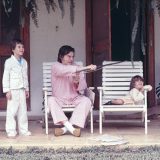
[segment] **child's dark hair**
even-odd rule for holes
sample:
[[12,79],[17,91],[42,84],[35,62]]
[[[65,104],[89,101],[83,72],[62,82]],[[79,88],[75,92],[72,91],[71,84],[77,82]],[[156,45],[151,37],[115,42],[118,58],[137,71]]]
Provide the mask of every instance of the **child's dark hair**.
[[135,82],[140,80],[140,81],[144,82],[144,81],[143,77],[142,77],[138,75],[137,75],[133,77],[132,78],[130,84],[130,90],[134,88],[135,86]]
[[23,46],[23,42],[19,39],[13,39],[10,44],[11,51],[12,50],[14,50],[17,44],[22,44]]
[[74,54],[75,50],[75,49],[70,46],[66,45],[62,46],[59,50],[57,61],[61,63],[62,63],[61,59],[70,52],[73,52]]

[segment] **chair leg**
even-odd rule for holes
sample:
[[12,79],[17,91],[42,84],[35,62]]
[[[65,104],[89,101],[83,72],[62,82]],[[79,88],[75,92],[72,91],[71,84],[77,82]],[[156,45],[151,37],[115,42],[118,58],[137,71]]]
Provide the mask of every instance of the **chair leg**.
[[46,133],[48,136],[48,114],[45,110],[45,123]]
[[91,125],[90,123],[91,130],[92,135],[93,133],[93,109],[91,109],[90,112],[90,121]]
[[142,112],[142,124],[145,120],[145,112]]
[[147,136],[148,130],[148,125],[147,122],[148,124],[147,119],[147,111],[145,111],[145,133]]
[[99,111],[99,133],[102,134],[102,113],[103,112]]

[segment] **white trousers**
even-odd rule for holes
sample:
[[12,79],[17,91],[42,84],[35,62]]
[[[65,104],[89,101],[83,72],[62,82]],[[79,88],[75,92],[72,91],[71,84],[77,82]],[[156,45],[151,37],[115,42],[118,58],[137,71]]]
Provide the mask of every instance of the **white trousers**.
[[[69,121],[73,124],[82,128],[84,128],[85,122],[88,114],[92,106],[91,107],[91,102],[89,98],[84,96],[79,96],[71,102],[69,103],[75,105],[75,108]],[[61,122],[67,121],[68,119],[62,109],[62,106],[64,106],[63,102],[59,100],[52,96],[48,98],[48,105],[51,112],[54,124],[59,124]]]
[[23,89],[19,89],[15,90],[11,90],[12,98],[12,99],[7,101],[7,107],[6,124],[6,131],[8,135],[10,133],[17,134],[16,127],[16,122],[15,118],[17,114],[18,129],[20,134],[26,133],[28,130],[28,125],[27,110],[26,99],[25,90]]

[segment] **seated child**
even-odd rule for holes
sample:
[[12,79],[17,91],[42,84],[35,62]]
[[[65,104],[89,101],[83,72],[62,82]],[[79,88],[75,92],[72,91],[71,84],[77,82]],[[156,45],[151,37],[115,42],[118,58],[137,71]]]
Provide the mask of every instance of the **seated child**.
[[144,89],[148,89],[146,90],[150,91],[152,90],[152,86],[150,85],[145,85],[144,87],[144,80],[141,76],[137,75],[133,77],[132,78],[130,84],[130,90],[128,94],[128,95],[125,96],[119,99],[114,99],[104,104],[107,105],[111,105],[111,104],[115,105],[130,104],[144,104]]

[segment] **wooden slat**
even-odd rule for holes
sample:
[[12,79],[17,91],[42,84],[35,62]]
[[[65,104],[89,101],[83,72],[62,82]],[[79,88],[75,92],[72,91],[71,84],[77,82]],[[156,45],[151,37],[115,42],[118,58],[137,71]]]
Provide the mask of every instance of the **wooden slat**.
[[123,69],[119,68],[115,69],[116,68],[104,68],[103,71],[103,73],[111,73],[109,72],[114,73],[120,72],[123,73],[131,73],[129,72],[135,73],[139,73],[144,71],[141,69],[137,69],[127,68]]
[[46,92],[51,92],[52,90],[52,88],[47,86],[44,86],[44,88],[48,91]]
[[51,83],[51,79],[45,78],[43,79],[43,83],[47,83],[45,82]]
[[110,90],[111,91],[104,91],[102,92],[106,95],[124,95],[128,93],[127,89],[126,91],[121,90],[117,91],[118,90],[114,91]]
[[107,87],[108,86],[129,86],[130,84],[130,82],[126,81],[128,82],[109,82],[111,81],[108,82],[106,81],[102,83],[102,85]]
[[52,92],[47,92],[47,95],[50,96],[52,95]]
[[143,75],[142,73],[137,73],[139,72],[134,73],[130,72],[131,73],[125,73],[127,74],[122,73],[124,74],[118,73],[113,74],[109,73],[104,73],[103,72],[102,77],[115,77],[122,78],[120,77],[124,78],[122,77],[128,77],[129,78],[130,77],[131,78],[136,75],[144,76]]
[[104,90],[105,91],[126,91],[130,89],[130,86],[106,86]]
[[50,79],[51,78],[51,74],[47,74],[43,75],[44,80],[46,78]]
[[123,94],[121,95],[105,95],[104,94],[103,99],[107,99],[106,98],[111,100],[112,99],[121,98],[121,97],[126,95]]
[[[113,64],[112,67],[113,66],[124,66],[122,65],[126,66],[124,65],[128,66],[126,65],[132,66],[132,63],[134,66],[138,65],[139,66],[143,66],[143,63],[140,61],[134,61],[134,63],[133,63],[130,61],[126,61],[119,63],[116,62],[118,61],[103,61],[103,65],[108,64]],[[114,64],[112,63],[116,63],[118,64]]]
[[121,65],[114,66],[110,65],[112,66],[107,66],[107,68],[116,69],[127,69],[125,68],[132,69],[143,69],[143,67],[138,65],[134,66],[124,65],[121,66]]
[[48,70],[43,70],[43,74],[51,74],[51,68],[50,70],[46,69]]
[[114,82],[119,81],[117,82],[123,81],[121,82],[125,81],[129,81],[130,83],[131,79],[130,77],[120,77],[122,78],[116,77],[111,77],[113,78],[109,77],[104,77],[103,76],[102,81],[107,81]]

